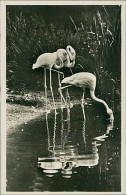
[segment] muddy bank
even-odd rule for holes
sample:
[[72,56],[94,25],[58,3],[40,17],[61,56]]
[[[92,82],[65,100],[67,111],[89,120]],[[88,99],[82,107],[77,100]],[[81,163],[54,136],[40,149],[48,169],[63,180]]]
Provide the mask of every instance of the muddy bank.
[[[45,110],[45,101],[44,96],[43,96],[36,94],[35,100],[33,97],[34,95],[29,94],[29,96],[25,94],[26,95],[7,95],[7,102],[6,119],[7,133],[10,133],[14,131],[18,125],[20,125],[24,123],[26,124],[27,122],[36,118],[43,115],[44,118]],[[48,108],[51,112],[54,109],[53,104],[53,103],[50,97],[48,99]],[[60,98],[56,99],[56,109],[59,109],[61,106]],[[74,105],[80,103],[80,101],[78,100],[72,100],[72,102]]]
[[17,125],[21,125],[23,123],[27,123],[28,121],[33,119],[37,117],[42,114],[43,114],[44,110],[42,109],[33,109],[35,108],[31,106],[27,106],[16,104],[7,103],[6,121],[7,128],[7,132],[8,134],[10,129],[11,130],[17,127]]
[[[45,106],[44,106],[41,108],[37,108],[33,106],[27,106],[16,104],[7,103],[6,121],[7,129],[8,134],[10,130],[14,129],[19,125],[20,125],[36,118],[45,114]],[[52,105],[50,102],[48,109],[51,110],[53,109]],[[56,106],[56,108],[60,108],[60,104],[59,102]]]

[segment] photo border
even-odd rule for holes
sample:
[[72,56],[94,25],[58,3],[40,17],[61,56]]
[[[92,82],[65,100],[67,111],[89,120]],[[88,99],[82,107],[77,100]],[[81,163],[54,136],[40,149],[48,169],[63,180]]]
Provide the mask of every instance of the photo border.
[[[126,50],[125,46],[126,42],[126,2],[124,1],[89,1],[70,1],[72,0],[66,1],[33,1],[35,0],[27,1],[13,1],[9,0],[11,1],[1,1],[1,18],[0,16],[1,22],[1,75],[1,195],[10,194],[42,194],[103,194],[126,194],[126,157],[125,153],[126,145],[126,95],[126,67],[125,69],[126,63],[125,65],[126,59]],[[6,189],[6,5],[120,5],[122,6],[121,15],[121,192],[79,192],[81,191],[73,192],[7,192]]]

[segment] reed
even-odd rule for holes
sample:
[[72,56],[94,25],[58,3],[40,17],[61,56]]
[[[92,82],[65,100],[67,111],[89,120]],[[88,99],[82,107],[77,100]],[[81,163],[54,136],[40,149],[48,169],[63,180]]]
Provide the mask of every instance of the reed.
[[103,6],[105,13],[104,17],[103,18],[103,13],[101,14],[97,9],[92,18],[92,23],[88,26],[84,28],[83,22],[84,23],[85,21],[81,22],[82,26],[79,33],[76,25],[75,27],[75,22],[71,19],[76,31],[83,43],[83,48],[81,48],[80,55],[77,60],[83,68],[84,70],[89,71],[95,74],[97,78],[97,85],[99,89],[100,95],[105,98],[104,99],[113,103],[115,98],[119,100],[120,102],[120,98],[121,90],[120,92],[121,70],[121,16],[121,11],[120,7],[118,7],[117,14],[113,22],[111,21],[108,13],[105,7]]

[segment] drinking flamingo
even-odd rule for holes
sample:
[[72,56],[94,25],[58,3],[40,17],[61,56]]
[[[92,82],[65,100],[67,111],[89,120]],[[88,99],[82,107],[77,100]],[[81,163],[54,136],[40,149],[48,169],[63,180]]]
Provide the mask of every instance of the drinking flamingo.
[[61,82],[61,83],[70,84],[70,85],[63,87],[61,87],[61,89],[68,88],[66,87],[74,86],[81,87],[83,90],[82,102],[81,105],[84,117],[85,120],[84,104],[84,97],[85,89],[88,88],[90,89],[90,94],[93,100],[94,100],[103,104],[104,104],[104,105],[106,109],[106,111],[110,118],[110,122],[113,122],[114,120],[113,111],[110,109],[105,101],[96,97],[95,94],[96,83],[96,79],[95,75],[91,74],[93,73],[85,72],[79,72],[81,73],[72,74],[74,75],[64,78]]

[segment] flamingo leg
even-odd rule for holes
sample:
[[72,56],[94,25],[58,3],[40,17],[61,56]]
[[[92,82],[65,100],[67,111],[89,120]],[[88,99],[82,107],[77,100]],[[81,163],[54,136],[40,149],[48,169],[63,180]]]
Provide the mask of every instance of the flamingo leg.
[[44,69],[44,83],[45,93],[46,105],[46,113],[47,111],[47,90],[46,77],[46,69]]
[[60,94],[61,98],[61,108],[62,106],[62,99],[67,107],[67,103],[62,93],[62,90],[60,89],[62,89],[60,81],[60,75],[58,73],[59,86],[58,90]]
[[[67,103],[64,98],[62,93],[62,89],[64,89],[72,86],[74,85],[67,85],[69,86],[65,86],[58,89],[61,94],[64,101],[67,106],[68,107]],[[73,105],[69,100],[69,106],[72,107],[73,107]],[[69,96],[70,98],[69,94],[69,91],[67,91],[67,98]]]
[[55,113],[54,124],[54,128],[53,141],[53,154],[55,157],[55,152],[56,142],[55,144],[56,140],[56,129],[57,125],[56,116],[56,111]]
[[48,139],[48,150],[50,150],[50,135],[48,122],[48,114],[46,112],[46,126]]
[[71,67],[70,69],[72,76],[73,74],[72,68]]
[[63,113],[63,109],[61,107],[61,144],[64,149],[63,139],[64,127],[64,120]]
[[58,90],[66,106],[68,107],[67,103],[62,93],[61,88],[58,89]]
[[67,108],[67,122],[68,128],[68,132],[70,132],[70,108]]
[[[58,70],[58,79],[60,91],[61,91],[61,87],[60,78],[60,74]],[[60,92],[61,102],[61,109],[63,107],[62,96]]]
[[66,106],[67,107],[68,107],[67,103],[62,93],[62,91],[60,87],[58,90],[62,98],[62,99],[64,102]]
[[82,101],[81,105],[83,114],[84,120],[86,120],[85,116],[84,103],[84,95],[85,91],[83,91],[82,100]]
[[59,73],[57,74],[62,74],[63,76],[64,79],[64,73],[59,71],[60,70],[57,71],[53,69],[50,69],[53,71]]
[[68,85],[66,86],[60,88],[63,89],[73,86],[74,85]]
[[83,125],[83,129],[82,134],[85,147],[86,146],[86,142],[85,129],[85,123],[86,121],[84,119]]
[[56,111],[56,107],[54,97],[52,86],[52,80],[51,71],[51,67],[50,70],[50,87],[52,98],[55,111]]
[[71,104],[70,99],[69,91],[67,87],[66,94],[66,100],[67,104],[71,107],[73,107],[73,104]]

